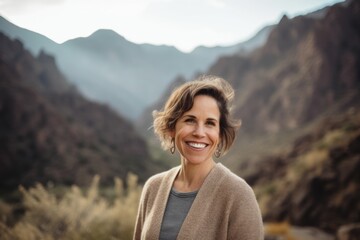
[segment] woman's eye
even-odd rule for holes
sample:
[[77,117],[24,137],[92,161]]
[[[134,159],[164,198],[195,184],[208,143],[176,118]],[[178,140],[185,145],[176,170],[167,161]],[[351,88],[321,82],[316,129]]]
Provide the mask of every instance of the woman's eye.
[[194,123],[196,121],[194,119],[188,118],[190,119],[186,119],[185,122],[190,123]]
[[210,121],[206,123],[207,125],[211,126],[215,126],[215,123],[211,121]]

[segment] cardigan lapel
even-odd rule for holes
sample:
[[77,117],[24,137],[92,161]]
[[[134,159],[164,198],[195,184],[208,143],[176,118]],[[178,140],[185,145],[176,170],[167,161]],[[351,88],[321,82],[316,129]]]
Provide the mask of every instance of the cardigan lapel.
[[221,163],[217,163],[211,171],[206,178],[197,195],[184,221],[177,237],[177,239],[192,239],[192,237],[197,230],[199,218],[203,213],[204,215],[204,210],[211,208],[211,201],[209,201],[209,197],[213,194],[220,181],[222,174],[223,165]]

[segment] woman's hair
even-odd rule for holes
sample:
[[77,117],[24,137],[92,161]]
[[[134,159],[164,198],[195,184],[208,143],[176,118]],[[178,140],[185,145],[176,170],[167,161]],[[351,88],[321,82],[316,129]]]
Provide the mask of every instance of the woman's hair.
[[193,105],[195,96],[204,95],[212,97],[215,99],[218,105],[220,113],[220,142],[219,146],[222,153],[226,153],[233,143],[235,138],[235,133],[241,122],[233,120],[230,116],[230,105],[234,96],[234,91],[230,84],[220,77],[205,75],[193,81],[187,82],[174,90],[168,99],[162,111],[153,111],[154,123],[154,132],[159,138],[164,149],[169,149],[171,146],[171,139],[170,132],[175,130],[175,125],[177,121],[183,114],[191,109]]

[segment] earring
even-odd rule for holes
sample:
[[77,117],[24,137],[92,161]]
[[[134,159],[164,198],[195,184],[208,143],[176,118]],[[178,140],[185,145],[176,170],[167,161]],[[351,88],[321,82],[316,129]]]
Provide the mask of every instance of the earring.
[[170,150],[171,154],[174,154],[175,150],[175,141],[173,137],[171,140],[171,145]]
[[221,156],[221,150],[220,146],[218,146],[214,154],[215,157],[218,158]]

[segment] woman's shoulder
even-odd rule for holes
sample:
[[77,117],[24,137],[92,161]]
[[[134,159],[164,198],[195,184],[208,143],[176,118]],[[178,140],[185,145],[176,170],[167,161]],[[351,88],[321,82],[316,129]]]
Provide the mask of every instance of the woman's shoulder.
[[164,178],[172,177],[172,175],[176,174],[179,168],[180,167],[175,167],[169,170],[158,173],[152,176],[145,182],[144,187],[144,188],[149,189],[158,188],[163,180],[164,180]]
[[231,224],[229,226],[229,239],[239,239],[237,238],[246,239],[263,239],[263,227],[261,213],[254,192],[248,183],[242,178],[234,173],[224,166],[220,164],[219,171],[223,177],[219,187],[222,192],[220,201],[226,202],[224,211],[228,213]]
[[236,194],[253,193],[253,190],[245,180],[231,171],[231,170],[222,164],[218,162],[217,166],[219,174],[222,176],[221,186],[223,190],[227,190],[229,193]]

